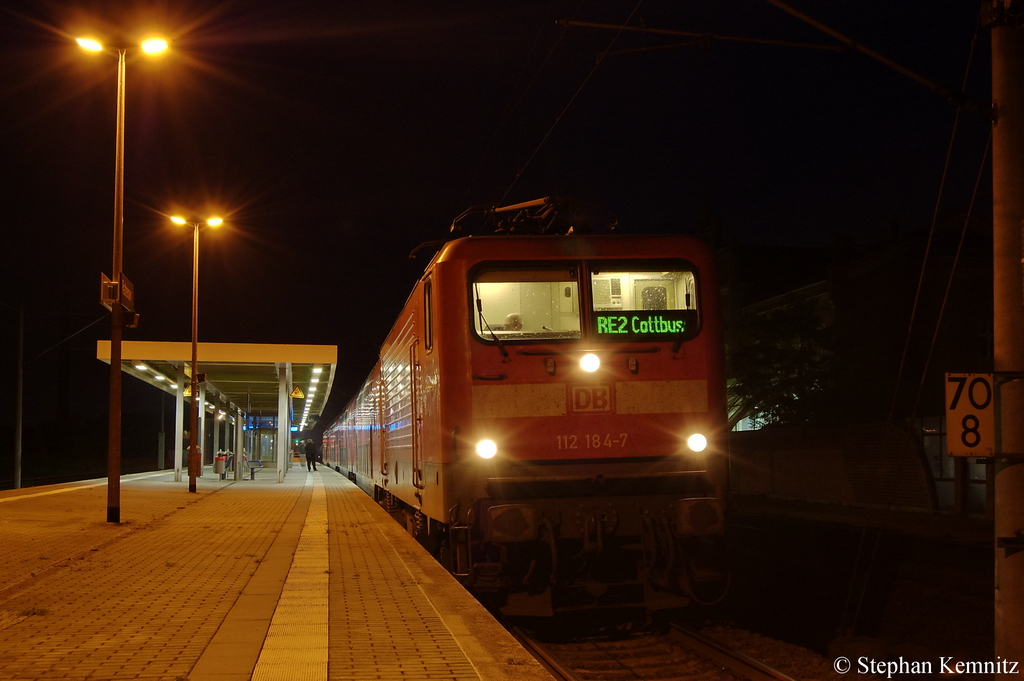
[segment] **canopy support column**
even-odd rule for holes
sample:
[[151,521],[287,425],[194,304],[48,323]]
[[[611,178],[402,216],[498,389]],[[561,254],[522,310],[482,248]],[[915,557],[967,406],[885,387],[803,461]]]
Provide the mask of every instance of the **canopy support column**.
[[[220,420],[220,414],[222,397],[219,392],[214,395],[212,418],[213,443],[211,447],[211,454],[215,457],[218,456],[225,447],[221,437],[222,428],[222,424]],[[214,464],[216,460],[214,457]]]
[[[198,409],[199,418],[198,425],[198,436],[197,444],[200,452],[198,476],[202,477],[204,466],[209,453],[206,444],[206,425],[207,421],[206,414],[206,387],[205,380],[199,384]],[[194,395],[193,400],[198,399]]]
[[278,481],[283,483],[286,472],[286,462],[290,467],[290,449],[289,445],[290,435],[290,405],[291,363],[277,363],[279,382],[276,448]]
[[179,362],[174,364],[177,369],[177,378],[175,396],[174,455],[174,482],[181,482],[182,476],[183,439],[184,419],[184,384],[185,378],[183,369],[183,364]]
[[242,479],[241,462],[243,458],[244,451],[243,428],[244,417],[240,408],[235,407],[235,429],[233,450],[234,454],[234,480],[239,481]]

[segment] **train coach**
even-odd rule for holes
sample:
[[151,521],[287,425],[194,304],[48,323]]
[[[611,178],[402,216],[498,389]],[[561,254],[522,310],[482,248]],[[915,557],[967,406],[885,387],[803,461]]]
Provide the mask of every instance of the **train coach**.
[[513,214],[500,235],[462,237],[446,242],[427,265],[380,350],[379,362],[342,414],[324,432],[323,456],[405,525],[470,590],[508,615],[542,615],[592,608],[645,607],[650,611],[715,600],[728,582],[723,546],[727,469],[723,343],[712,252],[699,240],[682,236],[551,234],[536,228],[537,209],[549,210],[549,200],[498,209]]

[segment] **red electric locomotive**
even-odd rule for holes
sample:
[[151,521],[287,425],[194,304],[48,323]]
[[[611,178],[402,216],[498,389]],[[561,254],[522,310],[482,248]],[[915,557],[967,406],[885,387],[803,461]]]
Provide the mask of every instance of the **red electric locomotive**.
[[727,584],[723,537],[727,474],[724,357],[713,256],[703,242],[684,236],[546,234],[537,221],[551,212],[550,200],[488,210],[515,216],[504,224],[506,235],[465,237],[446,242],[427,266],[382,347],[378,364],[343,414],[324,433],[324,457],[388,509],[470,589],[510,614],[546,614],[575,609],[643,606],[653,610],[715,600]]

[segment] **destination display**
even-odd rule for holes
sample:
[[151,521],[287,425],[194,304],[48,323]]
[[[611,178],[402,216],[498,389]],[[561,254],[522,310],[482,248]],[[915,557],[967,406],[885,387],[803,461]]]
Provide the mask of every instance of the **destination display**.
[[598,337],[617,340],[624,340],[632,338],[659,338],[675,340],[681,336],[691,336],[696,329],[696,310],[624,311],[613,312],[594,312],[595,332]]

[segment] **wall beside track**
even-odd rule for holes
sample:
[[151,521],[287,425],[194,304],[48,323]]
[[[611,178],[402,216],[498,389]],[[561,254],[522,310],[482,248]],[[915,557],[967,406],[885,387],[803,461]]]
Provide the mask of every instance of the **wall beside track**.
[[901,429],[883,424],[858,424],[845,426],[767,428],[762,430],[730,433],[730,485],[733,494],[848,505],[880,507],[931,512],[937,509],[935,488],[921,445]]

